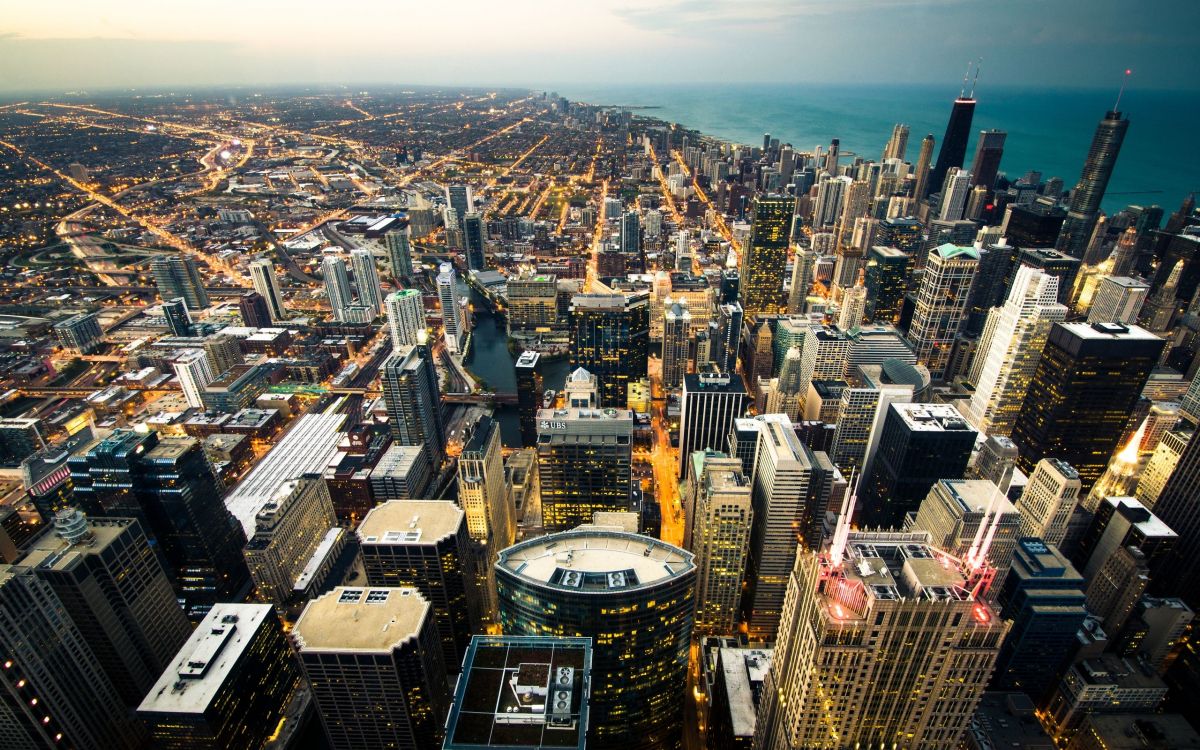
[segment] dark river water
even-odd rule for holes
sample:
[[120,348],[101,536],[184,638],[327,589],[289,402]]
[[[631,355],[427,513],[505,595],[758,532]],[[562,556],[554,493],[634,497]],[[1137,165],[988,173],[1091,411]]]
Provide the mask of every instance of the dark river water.
[[[489,390],[512,393],[516,391],[515,358],[508,348],[506,329],[503,319],[493,313],[482,296],[473,289],[469,293],[474,309],[474,326],[472,334],[472,348],[470,356],[465,362],[467,369]],[[521,447],[519,424],[517,410],[514,405],[501,405],[496,408],[496,416],[500,422],[502,442],[505,447]],[[542,374],[545,388],[559,390],[565,381],[569,364],[566,357],[558,360],[542,363]]]

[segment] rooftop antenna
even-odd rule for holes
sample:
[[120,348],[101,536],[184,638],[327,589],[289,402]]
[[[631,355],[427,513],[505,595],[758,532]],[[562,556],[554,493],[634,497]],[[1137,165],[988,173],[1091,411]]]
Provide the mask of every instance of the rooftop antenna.
[[968,98],[973,100],[975,98],[974,95],[975,89],[977,84],[982,62],[982,58],[980,58],[976,64],[976,70],[974,79],[972,83],[972,87]]
[[1124,92],[1128,79],[1132,72],[1132,69],[1125,69],[1118,95],[1116,102],[1113,109],[1114,112],[1119,112],[1120,102]]
[[965,98],[966,88],[967,82],[970,75],[970,71],[972,63],[969,61],[967,65],[967,69],[964,75],[962,87],[960,90],[960,99]]

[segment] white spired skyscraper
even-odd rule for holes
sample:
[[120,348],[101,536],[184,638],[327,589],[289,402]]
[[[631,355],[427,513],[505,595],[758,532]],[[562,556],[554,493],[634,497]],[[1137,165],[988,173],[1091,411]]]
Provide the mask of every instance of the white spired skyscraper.
[[456,354],[460,353],[464,331],[462,321],[462,311],[457,286],[457,278],[452,263],[441,263],[437,280],[437,290],[443,317],[443,325],[445,342],[448,352]]
[[251,262],[249,268],[254,289],[266,302],[271,317],[273,321],[287,320],[287,315],[283,302],[283,298],[278,286],[273,263],[269,260],[260,258]]
[[418,289],[404,289],[388,295],[385,301],[388,325],[394,351],[398,351],[403,347],[425,343],[426,322],[422,295]]
[[345,262],[340,258],[328,257],[323,260],[321,264],[325,287],[333,316],[339,321],[347,320],[347,313],[352,301],[350,281]]
[[351,251],[351,261],[360,306],[369,307],[376,317],[382,310],[383,298],[381,286],[373,255],[370,250],[360,248]]
[[979,353],[968,379],[976,385],[973,395],[964,408],[966,418],[983,434],[1009,436],[1020,410],[1052,325],[1065,319],[1068,309],[1057,301],[1059,279],[1033,267],[1021,266],[1017,271],[1008,299],[1004,305],[990,310],[980,344]]

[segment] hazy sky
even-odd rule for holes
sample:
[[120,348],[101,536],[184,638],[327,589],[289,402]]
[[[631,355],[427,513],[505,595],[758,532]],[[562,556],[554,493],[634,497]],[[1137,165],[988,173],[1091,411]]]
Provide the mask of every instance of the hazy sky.
[[319,3],[303,0],[7,0],[0,15],[0,91],[61,90],[208,84],[349,83],[479,84],[542,87],[559,83],[734,82],[945,83],[959,78],[967,60],[982,56],[984,79],[993,84],[1044,86],[1114,86],[1122,68],[1133,67],[1137,85],[1161,90],[1200,87],[1200,0],[420,0],[351,0]]

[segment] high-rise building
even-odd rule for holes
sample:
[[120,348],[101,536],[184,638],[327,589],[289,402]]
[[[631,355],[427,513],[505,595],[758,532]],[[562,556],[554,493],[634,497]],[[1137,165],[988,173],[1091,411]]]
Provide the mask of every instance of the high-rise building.
[[763,195],[755,198],[751,234],[741,258],[740,285],[741,305],[746,315],[756,317],[767,314],[779,314],[787,301],[783,286],[783,274],[787,259],[794,200],[788,195]]
[[906,526],[911,530],[929,533],[934,546],[961,559],[968,559],[973,545],[981,545],[987,535],[987,552],[979,555],[996,571],[995,580],[1002,580],[1008,571],[1020,532],[1020,515],[1001,487],[988,480],[980,479],[939,479],[933,486],[915,513],[906,519]]
[[1071,194],[1070,206],[1055,248],[1076,258],[1082,258],[1089,242],[1098,217],[1105,192],[1115,166],[1129,124],[1120,111],[1108,111],[1097,127],[1079,181]]
[[960,168],[953,168],[947,175],[942,191],[942,199],[938,217],[941,221],[957,221],[963,218],[968,196],[972,185],[972,173]]
[[486,269],[485,236],[486,231],[482,215],[477,212],[471,212],[462,215],[463,237],[468,270],[480,271]]
[[1081,483],[1077,472],[1067,462],[1054,458],[1040,460],[1029,477],[1024,491],[1015,504],[1021,516],[1021,537],[1037,537],[1049,545],[1060,546],[1066,537],[1070,520],[1078,502]]
[[1179,463],[1180,459],[1194,434],[1193,430],[1184,428],[1165,433],[1147,462],[1138,480],[1135,493],[1137,500],[1150,510],[1154,510],[1161,495]]
[[262,747],[291,721],[289,711],[301,678],[296,660],[272,605],[224,603],[215,605],[162,673],[137,710],[138,717],[148,726],[156,747],[184,749]]
[[470,581],[477,573],[473,568],[474,558],[463,512],[452,502],[441,500],[392,500],[376,506],[365,516],[356,533],[360,547],[367,585],[373,587],[415,587],[432,606],[444,665],[448,672],[457,673],[472,633],[478,624],[478,602],[470,597]]
[[1092,300],[1087,319],[1088,323],[1105,323],[1132,324],[1136,322],[1149,291],[1149,286],[1142,281],[1124,276],[1104,276]]
[[968,143],[970,139],[973,115],[976,103],[973,94],[966,96],[962,95],[954,101],[946,129],[935,165],[929,177],[928,192],[943,192],[943,184],[951,167],[963,167]]
[[[1091,523],[1082,540],[1076,559],[1082,564],[1081,571],[1092,583],[1096,583],[1096,575],[1120,549],[1132,547],[1138,550],[1149,570],[1160,570],[1179,540],[1178,535],[1162,520],[1131,497],[1106,497],[1096,506]],[[1126,605],[1130,611],[1140,592],[1136,596],[1132,595]],[[1107,629],[1112,634],[1119,628]],[[1127,610],[1122,617],[1129,616]]]
[[508,297],[507,315],[510,334],[518,332],[531,333],[550,330],[559,325],[557,300],[558,280],[554,274],[536,274],[532,275],[509,277],[506,286]]
[[464,321],[465,313],[458,290],[457,275],[451,263],[441,263],[436,280],[438,295],[442,317],[444,337],[447,350],[453,354],[459,354],[465,342],[466,328]]
[[922,140],[918,158],[914,170],[914,187],[912,195],[918,202],[923,201],[930,191],[930,174],[935,140],[932,134],[927,134]]
[[413,275],[413,271],[410,235],[410,226],[407,219],[400,220],[397,227],[385,233],[383,237],[384,243],[394,279],[410,279]]
[[[543,524],[548,531],[566,530],[591,521],[596,511],[626,511],[630,509],[632,481],[632,446],[633,416],[629,410],[569,406],[561,409],[541,409],[538,413],[537,451],[541,489]],[[576,370],[569,378],[591,377],[584,371]]]
[[249,269],[254,290],[266,301],[270,316],[275,321],[288,320],[283,298],[279,288],[273,263],[267,259],[261,258],[250,262]]
[[102,342],[102,332],[99,324],[98,317],[95,313],[79,313],[54,324],[53,329],[56,337],[62,347],[80,354],[90,354],[98,349]]
[[511,750],[585,750],[589,720],[589,698],[592,676],[592,642],[590,638],[527,636],[474,636],[464,660],[462,674],[457,683],[452,707],[446,721],[446,740],[443,750],[477,750],[500,743]]
[[178,353],[174,359],[172,365],[188,405],[197,409],[205,409],[202,396],[203,388],[215,379],[209,360],[205,352],[200,349],[185,349]]
[[792,315],[801,314],[805,311],[808,297],[812,289],[816,265],[820,254],[815,250],[797,246],[792,265],[792,273],[789,284],[787,307],[787,314]]
[[453,209],[458,220],[458,224],[457,228],[461,230],[461,224],[463,217],[474,211],[474,205],[472,192],[470,186],[459,184],[452,184],[447,186],[446,193],[446,200],[449,207]]
[[[628,211],[621,214],[620,225],[620,249],[623,254],[636,255],[640,252],[641,242],[641,235],[639,217],[636,211]],[[684,242],[685,248],[687,243],[686,233],[684,236]]]
[[744,314],[740,304],[736,302],[720,305],[718,309],[717,332],[711,342],[710,360],[718,371],[730,373],[736,372],[743,331]]
[[831,173],[822,177],[817,186],[817,192],[814,203],[812,225],[817,228],[827,227],[833,228],[842,214],[848,193],[854,181],[850,176],[835,176]]
[[845,290],[840,305],[839,315],[837,321],[837,327],[843,331],[848,331],[860,326],[864,320],[868,294],[867,287],[859,285]]
[[882,161],[886,161],[889,159],[895,159],[904,160],[907,148],[907,144],[910,133],[910,127],[906,124],[899,123],[894,125],[892,133],[886,145],[882,154]]
[[218,601],[239,601],[249,589],[250,577],[242,552],[246,537],[221,500],[222,486],[197,439],[190,437],[159,437],[157,432],[140,433],[118,429],[84,447],[68,459],[75,500],[90,517],[137,517],[161,554],[172,583],[190,619],[197,621]]
[[986,434],[1008,436],[1011,432],[1035,372],[1052,325],[1066,320],[1067,308],[1057,301],[1059,279],[1024,265],[1018,271],[1008,298],[1002,307],[991,308],[976,358],[968,379],[976,386],[963,412],[979,431]]
[[917,293],[915,309],[908,333],[919,362],[927,367],[934,381],[942,378],[949,363],[951,351],[963,320],[970,289],[977,269],[979,254],[974,248],[943,244],[930,252],[926,267]]
[[762,642],[774,640],[780,622],[788,576],[799,551],[819,544],[825,515],[832,498],[836,470],[825,453],[815,453],[799,441],[789,419],[778,414],[769,414],[760,418],[751,479],[753,483],[753,518],[746,578],[749,584],[742,601],[743,621],[747,624],[750,640]]
[[526,447],[534,446],[537,441],[537,415],[543,404],[543,379],[539,369],[540,353],[532,350],[525,350],[518,358],[515,364],[518,405],[518,415],[521,432],[522,445]]
[[1007,134],[1004,130],[989,129],[980,131],[977,142],[976,150],[970,173],[972,177],[972,185],[982,186],[990,190],[995,184]]
[[0,565],[0,648],[4,659],[0,673],[0,686],[5,696],[5,710],[0,716],[0,738],[6,748],[44,748],[69,747],[93,750],[133,750],[146,744],[145,732],[133,719],[93,649],[103,647],[104,643],[89,643],[49,583],[28,567]]
[[198,269],[195,258],[189,255],[158,255],[152,260],[150,268],[162,299],[166,301],[178,298],[184,299],[189,310],[198,311],[206,309],[210,304],[208,296],[203,286],[203,281]]
[[861,514],[856,520],[861,528],[887,529],[900,527],[907,513],[914,512],[938,480],[959,478],[964,475],[978,434],[953,407],[941,404],[921,403],[891,403],[882,426],[878,449],[860,486]]
[[246,292],[238,298],[239,315],[245,327],[260,328],[270,327],[272,323],[271,312],[265,298],[257,292]]
[[88,519],[76,509],[66,507],[53,518],[53,528],[34,541],[18,566],[48,583],[125,704],[132,708],[140,703],[170,659],[191,634],[191,626],[177,602],[170,582],[139,524],[130,518]]
[[691,340],[691,317],[686,300],[672,301],[669,296],[664,303],[664,312],[662,380],[663,388],[667,390],[678,388],[681,384],[688,367],[688,356]]
[[684,375],[681,402],[679,437],[680,455],[679,476],[683,479],[688,469],[689,456],[695,451],[716,450],[723,448],[733,422],[743,415],[750,402],[743,380],[739,375],[728,372],[703,372]]
[[168,330],[172,336],[191,336],[193,323],[186,304],[182,297],[170,300],[164,301],[161,306],[162,311]]
[[322,261],[321,266],[325,289],[332,313],[335,319],[339,321],[346,321],[348,317],[348,311],[352,303],[352,296],[349,276],[345,262],[339,257],[329,256]]
[[389,331],[394,352],[400,352],[404,347],[426,343],[426,321],[422,295],[418,289],[404,289],[387,295],[385,303]]
[[1121,437],[1143,387],[1164,345],[1163,340],[1138,327],[1112,324],[1058,323],[1052,328],[1011,435],[1020,452],[1019,466],[1027,475],[1042,458],[1053,457],[1067,461],[1079,474],[1083,492],[1087,492],[1103,472]]
[[1013,259],[1005,282],[1006,290],[1011,289],[1015,281],[1015,273],[1024,266],[1029,266],[1043,271],[1059,278],[1059,302],[1066,304],[1070,302],[1072,291],[1075,287],[1081,264],[1080,260],[1048,247],[1043,248],[1017,248],[1012,254]]
[[269,600],[282,607],[292,599],[298,581],[329,530],[337,524],[328,485],[324,479],[311,475],[282,483],[271,500],[256,514],[254,534],[246,541],[245,556],[259,600]]
[[1056,683],[1063,664],[1073,656],[1078,647],[1077,634],[1087,616],[1084,579],[1054,545],[1033,537],[1024,537],[1018,541],[1010,570],[1005,578],[995,584],[1000,616],[1012,624],[1000,651],[991,685],[992,689],[1023,691],[1036,701],[1041,701]]
[[927,534],[849,533],[840,552],[819,556],[809,551],[799,555],[788,582],[784,615],[757,718],[755,747],[771,750],[829,747],[904,747],[949,750],[956,748],[987,685],[1007,627],[990,604],[978,597],[973,583],[928,542]]
[[565,531],[528,540],[502,551],[496,566],[502,631],[507,635],[543,635],[593,638],[593,651],[588,748],[637,750],[673,746],[680,742],[694,612],[696,569],[692,554],[650,537],[607,529]]
[[441,413],[441,401],[432,351],[426,344],[405,347],[389,356],[381,366],[383,393],[393,439],[401,445],[422,447],[432,473],[437,474],[445,457],[446,435]]
[[696,614],[695,629],[698,634],[732,635],[735,631],[746,565],[752,516],[752,486],[743,471],[740,459],[727,457],[722,453],[696,451],[689,456],[689,511],[688,516],[690,544],[684,545],[694,552],[697,571],[696,586]]
[[599,379],[599,406],[621,408],[627,404],[628,383],[646,378],[649,340],[649,295],[645,293],[630,294],[580,294],[572,297],[569,311],[571,340],[570,351],[570,369],[584,368]]
[[359,305],[370,308],[376,317],[382,312],[384,299],[374,256],[369,249],[360,248],[350,251],[355,286],[357,291]]
[[410,750],[442,750],[443,722],[450,703],[434,612],[429,602],[414,588],[360,588],[338,587],[307,603],[291,632],[330,750],[389,747]]
[[469,534],[476,543],[476,548],[481,557],[479,568],[482,575],[475,581],[479,589],[477,593],[486,624],[495,621],[497,606],[492,568],[497,551],[512,544],[516,535],[516,518],[509,491],[505,481],[504,466],[501,453],[499,424],[490,417],[484,416],[467,429],[458,463],[458,503],[464,510]]

